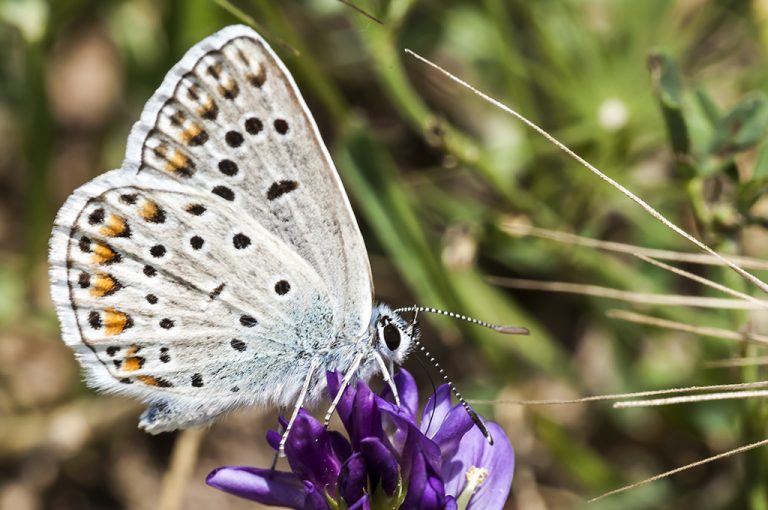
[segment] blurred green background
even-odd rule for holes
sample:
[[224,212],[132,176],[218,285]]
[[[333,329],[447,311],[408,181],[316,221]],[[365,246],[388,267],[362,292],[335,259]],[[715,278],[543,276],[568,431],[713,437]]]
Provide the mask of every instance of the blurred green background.
[[[506,221],[646,247],[693,251],[692,247],[518,122],[471,95],[402,52],[408,46],[522,112],[719,252],[764,258],[767,250],[768,108],[768,1],[558,0],[525,1],[350,0],[384,22],[379,24],[335,0],[289,1],[242,0],[235,3],[280,54],[296,78],[332,152],[366,238],[379,298],[396,305],[438,306],[487,320],[529,326],[531,337],[507,337],[447,320],[429,319],[423,339],[465,394],[474,399],[543,399],[761,380],[763,367],[710,368],[707,361],[761,354],[760,347],[609,319],[606,310],[631,306],[593,297],[513,290],[490,284],[487,275],[599,285],[640,292],[716,296],[715,292],[630,257],[504,232]],[[128,130],[165,73],[192,44],[227,24],[245,21],[222,2],[203,0],[0,0],[0,510],[157,508],[176,435],[148,436],[135,428],[140,406],[132,401],[97,395],[83,385],[74,357],[61,340],[48,294],[45,249],[55,211],[74,188],[122,161]],[[768,509],[768,449],[764,448],[694,469],[589,506],[585,500],[626,483],[766,437],[767,408],[757,399],[690,404],[652,409],[616,410],[607,402],[570,406],[479,405],[477,410],[503,424],[517,452],[517,469],[508,507],[527,510],[579,508]],[[263,432],[274,424],[275,409],[238,411],[212,427],[202,439],[190,479],[176,490],[184,508],[255,508],[251,504],[205,487],[202,480],[211,469],[226,464],[270,465]],[[765,313],[650,305],[634,309],[663,318],[735,331],[766,332]],[[727,270],[686,264],[682,267],[749,293],[753,290]],[[406,365],[429,390],[428,377],[412,360]]]

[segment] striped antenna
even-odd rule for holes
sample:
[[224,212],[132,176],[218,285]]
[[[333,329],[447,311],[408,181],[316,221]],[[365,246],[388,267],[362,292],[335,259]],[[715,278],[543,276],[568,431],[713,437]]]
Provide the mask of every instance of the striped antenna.
[[494,330],[500,333],[516,335],[529,335],[529,330],[523,327],[503,325],[496,325],[476,319],[452,312],[437,309],[429,307],[422,307],[415,306],[409,307],[399,308],[393,311],[397,313],[408,312],[412,312],[417,313],[422,312],[438,314],[461,320],[490,329]]
[[419,350],[424,354],[435,367],[443,379],[448,385],[452,392],[484,436],[490,445],[494,445],[493,437],[483,421],[473,408],[466,401],[450,380],[445,372],[438,362],[431,354],[418,340],[414,338],[414,341]]

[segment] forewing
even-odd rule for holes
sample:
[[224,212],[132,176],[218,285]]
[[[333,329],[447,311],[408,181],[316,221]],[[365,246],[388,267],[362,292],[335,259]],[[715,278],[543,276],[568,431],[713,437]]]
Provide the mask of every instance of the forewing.
[[367,328],[371,310],[370,270],[363,241],[334,166],[292,78],[262,39],[248,27],[227,27],[193,47],[169,73],[132,130],[122,168],[99,177],[76,191],[59,211],[52,235],[50,257],[52,293],[67,342],[79,352],[92,384],[104,390],[123,392],[164,405],[176,404],[170,427],[203,420],[241,402],[290,401],[298,390],[310,359],[319,350],[335,349],[339,342],[356,341]]

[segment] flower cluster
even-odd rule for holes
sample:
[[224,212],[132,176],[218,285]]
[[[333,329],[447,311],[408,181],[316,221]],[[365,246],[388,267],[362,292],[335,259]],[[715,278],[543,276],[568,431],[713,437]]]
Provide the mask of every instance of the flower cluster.
[[[417,421],[418,395],[415,382],[408,372],[402,369],[394,376],[402,406],[395,406],[389,388],[376,396],[363,381],[346,389],[336,409],[349,437],[326,429],[323,424],[304,411],[300,411],[287,442],[285,451],[292,473],[251,467],[221,467],[210,473],[206,481],[212,487],[265,504],[296,509],[322,510],[395,508],[406,509],[502,509],[509,493],[514,469],[514,452],[502,429],[494,423],[487,423],[495,443],[490,446],[461,405],[452,406],[449,386],[443,384],[427,402],[420,421]],[[339,391],[341,376],[336,373],[327,373],[327,384],[332,397]],[[280,434],[270,430],[266,440],[277,451]]]

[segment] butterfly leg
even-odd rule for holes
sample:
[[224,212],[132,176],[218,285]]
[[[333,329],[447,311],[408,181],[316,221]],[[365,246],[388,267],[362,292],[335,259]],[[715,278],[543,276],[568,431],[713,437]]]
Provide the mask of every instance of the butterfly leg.
[[325,427],[328,427],[330,419],[333,413],[341,399],[345,390],[358,368],[364,355],[363,353],[358,353],[354,359],[350,367],[345,374],[338,391],[324,418],[324,423]]
[[279,443],[278,454],[281,457],[285,457],[285,446],[289,435],[295,420],[307,394],[313,375],[319,364],[317,360],[313,359],[310,364],[302,389],[293,408],[293,412]]
[[397,407],[400,407],[401,405],[399,396],[398,391],[389,368],[382,357],[378,352],[374,352],[373,355],[380,367],[384,380],[389,386],[389,387],[392,392]]

